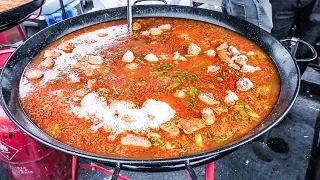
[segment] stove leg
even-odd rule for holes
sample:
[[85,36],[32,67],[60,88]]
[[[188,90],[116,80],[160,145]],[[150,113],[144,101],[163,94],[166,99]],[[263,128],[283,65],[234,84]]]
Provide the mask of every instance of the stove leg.
[[77,180],[78,172],[78,157],[74,156],[72,158],[72,180]]
[[207,164],[205,168],[205,180],[214,180],[214,162],[210,162],[212,163]]

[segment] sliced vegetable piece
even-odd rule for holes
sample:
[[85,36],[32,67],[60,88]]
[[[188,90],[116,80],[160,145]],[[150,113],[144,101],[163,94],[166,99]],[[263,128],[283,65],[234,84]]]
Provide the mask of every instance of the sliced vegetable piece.
[[201,134],[195,134],[195,143],[197,146],[202,147],[203,146],[203,142]]
[[163,146],[163,142],[161,141],[159,137],[155,136],[151,138],[151,141],[152,145],[157,146]]

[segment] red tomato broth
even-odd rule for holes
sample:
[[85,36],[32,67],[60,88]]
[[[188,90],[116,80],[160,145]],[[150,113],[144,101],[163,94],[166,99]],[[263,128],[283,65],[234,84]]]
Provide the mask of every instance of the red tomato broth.
[[[233,141],[244,135],[262,122],[271,111],[278,98],[280,87],[280,79],[276,68],[272,61],[257,45],[245,38],[233,32],[217,26],[192,20],[161,18],[145,18],[133,20],[141,25],[143,31],[164,24],[172,24],[172,29],[159,36],[141,36],[139,31],[135,31],[132,35],[116,37],[96,53],[109,62],[99,68],[92,77],[87,77],[80,69],[71,69],[71,71],[76,72],[82,81],[74,83],[70,81],[65,72],[57,78],[41,84],[42,80],[31,80],[27,82],[35,88],[21,99],[25,112],[36,125],[51,136],[74,147],[90,152],[108,156],[139,158],[155,158],[172,157],[211,150]],[[121,144],[121,138],[127,133],[134,134],[138,132],[127,132],[119,134],[112,142],[108,139],[109,133],[100,128],[96,133],[90,130],[92,122],[79,118],[74,114],[70,113],[70,103],[74,105],[80,105],[80,101],[72,101],[75,91],[85,87],[89,79],[97,80],[89,92],[98,92],[100,88],[106,88],[108,92],[99,92],[101,96],[106,96],[108,105],[112,100],[124,100],[134,102],[137,107],[141,107],[145,101],[151,98],[157,100],[165,102],[176,111],[177,118],[170,120],[177,123],[180,118],[186,119],[195,118],[201,118],[201,109],[208,107],[226,112],[219,114],[214,110],[215,122],[190,134],[186,134],[180,129],[179,135],[173,136],[160,129],[152,129],[148,132],[141,132],[136,136],[142,136],[151,141],[150,132],[158,133],[162,142],[161,146],[153,145],[148,148],[137,146]],[[216,49],[214,40],[225,42],[244,52],[255,51],[254,58],[250,57],[247,63],[251,65],[259,66],[262,70],[251,73],[244,73],[230,67],[217,56],[211,58],[202,52],[208,49]],[[50,44],[33,59],[26,69],[38,68],[39,63],[44,60],[44,50],[54,49],[63,42],[74,38],[82,34],[105,28],[110,28],[114,31],[122,30],[126,21],[122,20],[99,24],[78,31],[68,35]],[[216,100],[221,102],[217,105],[208,105],[195,97],[190,103],[190,97],[182,99],[174,96],[175,90],[167,90],[178,79],[179,83],[178,89],[185,89],[193,87],[202,92],[211,92]],[[179,51],[181,55],[187,54],[187,48],[192,41],[203,50],[199,55],[187,58],[187,61],[180,61],[176,64],[172,59],[174,52]],[[127,50],[131,50],[135,56],[134,62],[139,64],[137,71],[126,69],[126,63],[121,60],[123,55]],[[236,81],[242,77],[249,78],[255,86],[250,90],[245,92],[237,90]],[[243,120],[235,106],[248,107],[261,117],[257,119],[250,118]],[[162,55],[169,55],[171,58],[154,63],[148,62],[142,58],[148,53],[152,53],[158,57]],[[229,105],[223,102],[228,90],[236,93],[239,98],[235,105]],[[210,65],[220,66],[220,70],[216,73],[207,73],[207,67]],[[154,74],[150,72],[158,72],[162,62],[163,67],[171,69],[161,75]],[[195,134],[202,134],[202,146],[197,146],[195,142]],[[184,40],[178,36],[186,33],[190,39]],[[61,90],[59,95],[51,95],[51,91]],[[20,83],[20,91],[24,91],[26,84]],[[167,144],[171,144],[174,148],[166,148]],[[188,74],[181,76],[181,72]],[[47,69],[41,69],[44,73]]]

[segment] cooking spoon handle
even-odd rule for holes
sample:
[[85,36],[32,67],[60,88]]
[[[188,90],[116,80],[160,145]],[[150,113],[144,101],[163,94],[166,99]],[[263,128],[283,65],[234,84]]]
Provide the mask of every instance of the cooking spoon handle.
[[128,32],[132,32],[132,7],[131,0],[127,0],[127,14],[128,28]]

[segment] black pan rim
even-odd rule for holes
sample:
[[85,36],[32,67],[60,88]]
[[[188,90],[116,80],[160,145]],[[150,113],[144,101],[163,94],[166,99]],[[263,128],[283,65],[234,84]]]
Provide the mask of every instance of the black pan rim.
[[[92,159],[104,162],[116,163],[131,164],[152,166],[172,164],[184,163],[187,159],[191,161],[196,159],[203,158],[232,150],[233,149],[249,142],[267,131],[280,122],[288,112],[292,106],[297,97],[299,91],[300,83],[300,78],[298,66],[295,62],[294,64],[297,71],[297,87],[295,90],[294,95],[285,111],[280,114],[277,119],[260,131],[255,133],[250,137],[246,139],[236,143],[232,143],[225,146],[219,149],[201,153],[172,158],[150,159],[138,159],[134,160],[129,158],[113,157],[100,156],[96,154],[78,152],[69,150],[66,148],[58,147],[51,143],[45,141],[40,138],[31,132],[25,129],[18,121],[14,120],[14,116],[10,113],[6,106],[3,106],[5,111],[9,116],[10,119],[13,120],[18,127],[34,138],[43,143],[58,150],[74,155],[90,159]],[[1,104],[5,104],[3,96],[1,97]],[[158,6],[154,5],[150,6],[147,7],[157,8]],[[187,9],[193,9],[190,7],[183,7]],[[226,27],[223,27],[232,31],[234,31]],[[229,17],[230,19],[235,18],[233,17]],[[178,6],[179,8],[183,8],[182,7]],[[209,9],[205,11],[210,11]],[[214,13],[218,12],[212,11]],[[7,66],[6,62],[5,68]],[[0,94],[2,95],[2,90]]]

